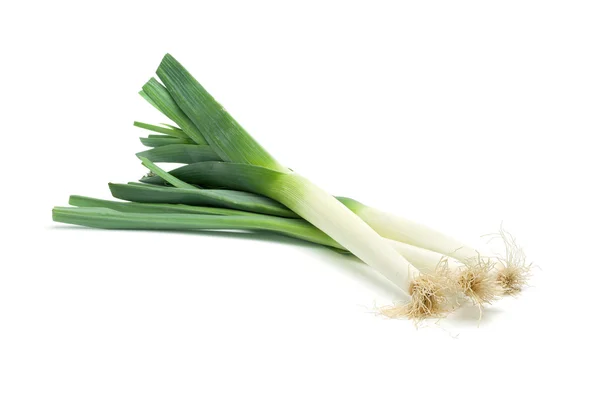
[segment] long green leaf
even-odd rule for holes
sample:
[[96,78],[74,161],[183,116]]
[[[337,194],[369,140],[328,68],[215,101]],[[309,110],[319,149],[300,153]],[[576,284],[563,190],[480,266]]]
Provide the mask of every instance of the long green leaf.
[[144,203],[114,201],[75,195],[69,197],[69,204],[73,206],[82,207],[94,207],[107,208],[122,212],[139,213],[164,213],[191,214],[216,215],[254,215],[256,214],[244,211],[223,208],[194,206],[179,204],[166,204]]
[[54,207],[53,212],[53,220],[57,222],[107,229],[133,229],[156,230],[244,230],[273,232],[332,247],[341,248],[340,245],[305,221],[300,219],[291,219],[262,215],[227,216],[213,215],[173,214],[153,214],[125,213],[106,208],[82,208]]
[[279,203],[275,201],[265,197],[249,193],[230,190],[206,189],[183,189],[161,186],[137,184],[138,185],[108,183],[113,196],[118,199],[143,203],[156,203],[183,204],[197,206],[220,207],[276,216],[297,218],[297,215]]
[[163,59],[156,73],[165,85],[174,100],[199,130],[203,133],[204,137],[213,149],[223,160],[233,162],[260,166],[284,172],[289,172],[286,168],[282,166],[232,118],[229,114],[198,82],[180,63],[167,53]]

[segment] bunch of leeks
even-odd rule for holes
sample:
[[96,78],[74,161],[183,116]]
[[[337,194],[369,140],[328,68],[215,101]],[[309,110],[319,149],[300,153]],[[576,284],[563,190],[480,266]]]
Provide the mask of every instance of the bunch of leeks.
[[[515,294],[524,286],[530,267],[513,237],[501,230],[500,234],[506,246],[506,256],[491,257],[448,236],[406,219],[383,212],[346,197],[333,197],[304,177],[283,166],[254,140],[192,76],[177,60],[167,53],[157,71],[160,82],[153,77],[142,87],[141,96],[168,118],[173,124],[154,125],[135,121],[134,126],[153,132],[140,141],[150,149],[136,155],[151,172],[137,183],[109,184],[112,195],[123,202],[71,196],[69,204],[76,207],[57,207],[53,209],[53,219],[58,222],[108,229],[227,230],[268,231],[323,245],[339,251],[351,253],[372,267],[396,285],[405,296],[397,304],[381,309],[384,314],[393,317],[404,316],[415,319],[443,316],[458,306],[461,298],[467,298],[479,305],[489,303],[502,294]],[[186,165],[167,172],[154,163],[177,163]]]

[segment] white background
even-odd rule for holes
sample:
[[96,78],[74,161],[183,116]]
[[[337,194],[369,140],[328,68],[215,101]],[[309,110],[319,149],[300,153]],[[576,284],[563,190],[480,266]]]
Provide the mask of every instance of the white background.
[[[485,398],[559,397],[590,398],[597,396],[599,256],[598,136],[600,132],[600,13],[597,1],[502,1],[220,2],[4,2],[0,9],[2,104],[2,250],[0,254],[0,399],[224,399]],[[320,247],[267,235],[104,231],[52,224],[51,206],[66,205],[70,193],[110,198],[106,183],[134,181],[145,172],[133,154],[143,149],[131,121],[166,122],[136,94],[168,51],[178,58],[229,111],[279,160],[331,191],[423,222],[471,242],[505,224],[538,266],[531,287],[516,299],[505,299],[486,309],[479,324],[477,309],[467,307],[444,321],[431,322],[418,329],[409,321],[388,320],[373,314],[373,307],[395,300],[388,287],[363,264]]]

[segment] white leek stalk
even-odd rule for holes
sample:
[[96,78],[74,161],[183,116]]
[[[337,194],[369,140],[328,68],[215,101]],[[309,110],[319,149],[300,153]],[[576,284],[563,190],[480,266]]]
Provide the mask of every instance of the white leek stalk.
[[338,198],[349,208],[383,237],[440,253],[457,260],[463,264],[461,275],[458,280],[463,282],[463,290],[479,304],[493,300],[500,292],[511,295],[520,291],[525,285],[530,274],[531,264],[527,262],[523,250],[518,246],[514,237],[501,228],[497,236],[503,241],[506,252],[504,256],[490,256],[450,236],[418,223],[365,205],[355,200],[347,198]]
[[337,198],[348,207],[382,236],[397,241],[409,244],[436,252],[458,260],[464,263],[474,258],[477,258],[480,254],[477,250],[451,237],[426,226],[402,217],[367,206],[355,200],[348,198]]

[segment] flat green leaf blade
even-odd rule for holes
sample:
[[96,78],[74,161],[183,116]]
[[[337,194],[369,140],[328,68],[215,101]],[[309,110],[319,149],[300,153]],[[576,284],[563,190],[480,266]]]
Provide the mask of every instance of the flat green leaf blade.
[[220,160],[219,156],[214,152],[210,146],[206,145],[172,144],[154,148],[143,152],[137,153],[138,157],[144,157],[153,162],[178,163],[188,164],[205,161],[216,161]]
[[73,206],[82,207],[92,207],[107,208],[122,212],[139,213],[164,213],[193,214],[216,215],[255,215],[254,213],[224,208],[194,206],[179,204],[167,204],[145,203],[115,201],[93,198],[84,196],[72,195],[69,199],[69,204]]
[[227,216],[213,215],[171,214],[152,214],[126,213],[104,208],[84,208],[54,207],[53,212],[53,220],[58,222],[105,229],[168,230],[244,230],[273,232],[297,238],[303,240],[332,247],[341,248],[336,242],[303,220],[299,219],[291,219],[262,215]]
[[154,203],[183,204],[197,206],[219,207],[264,214],[285,217],[297,218],[297,215],[279,203],[275,201],[265,197],[249,193],[230,190],[206,189],[183,189],[163,186],[147,185],[140,184],[134,185],[109,183],[110,191],[114,197],[123,200],[144,203]]
[[159,133],[166,134],[166,135],[183,139],[188,139],[188,136],[180,129],[176,127],[164,126],[159,126],[145,123],[136,121],[134,121],[134,126],[144,129]]
[[[275,185],[276,181],[287,174],[266,168],[246,164],[212,161],[210,162],[200,162],[183,166],[169,171],[169,174],[189,184],[194,184],[214,188],[224,188],[253,193],[260,194],[268,193]],[[160,176],[142,177],[141,182],[153,184],[160,184],[164,181]]]
[[167,90],[162,84],[152,77],[143,87],[144,98],[149,98],[154,106],[166,116],[177,124],[189,138],[198,144],[207,144],[207,143],[202,133],[179,107]]
[[174,144],[194,144],[190,139],[183,139],[171,137],[158,138],[156,137],[140,137],[139,139],[142,144],[147,147],[159,147]]
[[206,140],[220,157],[226,161],[260,166],[284,172],[289,171],[282,166],[232,118],[229,114],[196,80],[180,63],[167,53],[163,59],[157,71],[158,75],[177,104],[201,132]]

